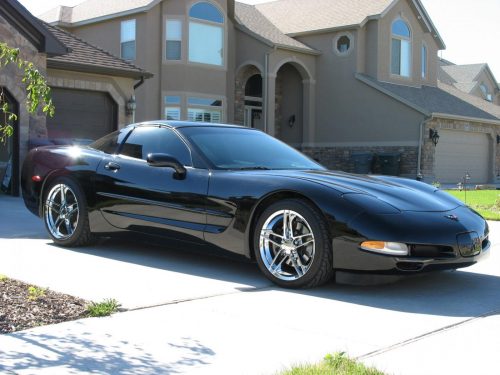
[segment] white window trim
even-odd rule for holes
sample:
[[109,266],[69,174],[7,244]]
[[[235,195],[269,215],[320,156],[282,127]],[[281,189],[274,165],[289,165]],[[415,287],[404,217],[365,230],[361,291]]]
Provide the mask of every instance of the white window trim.
[[[162,60],[164,64],[184,64],[187,59],[188,43],[189,35],[188,37],[189,32],[188,28],[189,22],[186,22],[186,17],[179,16],[165,15],[163,18],[163,33]],[[168,60],[166,57],[167,28],[167,20],[177,20],[181,22],[181,30],[182,34],[181,41],[181,56],[180,60]]]
[[424,71],[424,67],[422,64],[421,69],[421,79],[424,80],[428,80],[429,78],[429,49],[424,40],[422,43],[421,51],[421,55],[422,54],[424,49],[425,49],[426,52],[425,61],[424,61],[422,56],[421,57],[421,65],[423,61],[425,65],[425,73]]
[[[123,43],[134,42],[134,58],[130,60],[126,59],[126,60],[131,61],[135,61],[137,57],[137,21],[135,18],[133,19],[122,20],[120,23],[120,57],[124,59],[125,59],[122,55],[122,45]],[[133,21],[134,25],[134,37],[133,39],[123,40],[122,37],[123,24],[128,23]]]
[[[186,26],[186,53],[186,58],[187,64],[195,66],[204,67],[214,69],[223,70],[227,70],[227,60],[228,52],[227,54],[228,44],[228,35],[227,28],[228,18],[226,12],[216,3],[212,1],[208,0],[194,0],[196,1],[191,1],[186,4],[186,15],[187,19]],[[223,46],[222,63],[221,65],[217,65],[205,63],[190,61],[189,54],[190,42],[190,38],[189,27],[191,22],[208,25],[221,27],[223,34]],[[211,21],[195,18],[191,18],[189,15],[191,7],[200,2],[205,2],[210,4],[219,10],[223,16],[223,24]]]
[[[166,91],[162,91],[161,101],[162,115],[166,120],[165,112],[165,108],[176,107],[180,108],[180,121],[188,121],[188,108],[199,109],[216,109],[221,111],[221,123],[227,123],[227,97],[215,94],[212,95],[210,94],[194,92]],[[209,99],[220,100],[222,104],[220,107],[199,105],[192,105],[188,104],[188,98],[192,97],[203,98]],[[180,97],[180,104],[165,104],[165,96],[176,96]]]
[[[407,81],[412,79],[413,73],[413,31],[409,22],[401,16],[396,18],[392,22],[390,26],[390,46],[389,51],[390,49],[389,62],[389,73],[391,78],[394,78]],[[409,76],[405,76],[400,74],[392,73],[392,43],[393,39],[403,41],[408,41],[410,45],[409,66]],[[408,28],[410,33],[410,37],[409,38],[394,34],[393,33],[393,26],[396,21],[400,20],[404,22]]]
[[[347,32],[342,32],[337,35],[333,40],[333,50],[336,55],[344,57],[350,55],[355,46],[354,43],[354,37],[351,33]],[[350,41],[350,45],[347,51],[343,52],[340,52],[337,47],[337,44],[340,38],[342,38],[344,36],[348,37]]]

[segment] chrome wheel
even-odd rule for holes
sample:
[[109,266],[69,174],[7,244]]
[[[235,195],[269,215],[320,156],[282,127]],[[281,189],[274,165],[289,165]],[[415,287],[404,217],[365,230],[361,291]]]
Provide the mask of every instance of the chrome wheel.
[[68,186],[68,185],[60,183],[53,186],[47,195],[45,202],[44,215],[46,225],[51,234],[55,239],[62,240],[70,238],[74,233],[77,227],[79,218],[79,210],[78,201],[74,191]]
[[264,265],[273,276],[284,281],[291,281],[300,279],[308,272],[313,262],[315,254],[315,240],[313,232],[308,222],[298,213],[294,211],[285,209],[277,211],[270,215],[264,223],[261,230],[259,240],[259,246],[260,256]]

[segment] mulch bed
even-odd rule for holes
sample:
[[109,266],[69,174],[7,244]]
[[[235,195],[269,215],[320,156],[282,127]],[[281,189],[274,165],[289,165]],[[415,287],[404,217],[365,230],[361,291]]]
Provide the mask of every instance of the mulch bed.
[[82,299],[40,288],[32,288],[31,293],[29,289],[31,285],[12,279],[4,278],[0,280],[0,334],[13,332],[43,325],[52,324],[82,318],[86,316],[86,307],[88,302]]

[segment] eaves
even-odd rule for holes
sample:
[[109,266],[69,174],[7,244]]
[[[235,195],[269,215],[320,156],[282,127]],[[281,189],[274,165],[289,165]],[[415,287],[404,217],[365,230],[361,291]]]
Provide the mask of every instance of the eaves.
[[54,69],[87,73],[94,74],[123,77],[135,79],[142,79],[140,78],[148,79],[153,77],[153,74],[145,71],[131,70],[97,66],[90,65],[72,62],[62,61],[53,60],[49,58],[47,61],[47,69]]

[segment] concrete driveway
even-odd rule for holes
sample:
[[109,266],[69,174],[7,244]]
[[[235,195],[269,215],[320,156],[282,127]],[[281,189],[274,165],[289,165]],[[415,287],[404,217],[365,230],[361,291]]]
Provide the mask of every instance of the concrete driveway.
[[0,371],[24,374],[40,373],[147,374],[179,373],[200,374],[271,374],[294,363],[319,360],[327,353],[343,351],[391,374],[498,374],[498,350],[500,343],[500,223],[491,223],[493,246],[490,259],[462,271],[431,274],[387,285],[360,287],[331,284],[309,291],[288,291],[273,287],[258,271],[256,265],[199,254],[138,244],[108,241],[97,246],[70,250],[53,246],[47,238],[41,221],[27,212],[19,199],[0,197],[0,274],[95,301],[116,297],[128,311],[106,318],[86,319],[0,336]]

